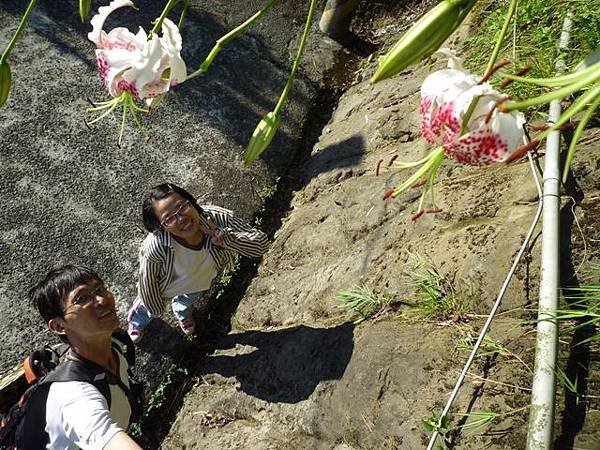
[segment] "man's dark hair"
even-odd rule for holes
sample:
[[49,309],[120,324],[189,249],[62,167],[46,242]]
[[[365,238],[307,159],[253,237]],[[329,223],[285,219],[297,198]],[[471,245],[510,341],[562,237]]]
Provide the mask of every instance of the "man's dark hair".
[[142,208],[142,221],[147,231],[152,232],[163,229],[154,211],[154,203],[159,200],[161,200],[174,194],[178,194],[183,198],[189,201],[200,214],[203,214],[203,210],[197,203],[196,198],[184,189],[171,183],[165,183],[154,187],[147,193],[143,201]]
[[65,313],[65,309],[66,299],[69,293],[78,286],[89,282],[95,280],[102,282],[98,274],[90,268],[84,266],[70,265],[67,265],[51,270],[42,281],[29,290],[29,297],[36,308],[46,323],[50,320],[58,317],[63,318]]

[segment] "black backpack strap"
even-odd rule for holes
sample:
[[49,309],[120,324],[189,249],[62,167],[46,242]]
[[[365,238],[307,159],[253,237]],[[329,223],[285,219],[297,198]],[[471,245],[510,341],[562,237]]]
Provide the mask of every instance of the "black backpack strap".
[[[135,346],[133,342],[128,334],[125,330],[119,328],[113,332],[113,347],[117,349],[125,358],[130,368],[135,365]],[[125,350],[124,352],[121,346],[125,346]]]
[[102,376],[103,371],[101,367],[87,361],[68,360],[59,365],[44,378],[30,388],[24,395],[25,403],[24,417],[20,422],[16,431],[17,441],[25,450],[45,450],[49,437],[45,430],[46,424],[46,407],[49,390],[52,383],[68,381],[81,381],[90,383],[97,387],[110,405],[110,388]]
[[[18,442],[22,443],[23,448],[29,450],[45,450],[49,437],[45,430],[46,424],[46,406],[50,385],[55,382],[77,381],[90,383],[95,386],[107,401],[110,409],[111,400],[110,385],[118,385],[127,396],[132,413],[130,423],[141,412],[140,396],[136,396],[129,387],[124,384],[120,378],[108,372],[100,366],[90,361],[79,358],[73,354],[67,354],[67,360],[59,365],[45,377],[27,391],[27,398],[25,414],[17,429]],[[122,354],[121,349],[115,344],[115,349]]]
[[15,445],[19,444],[19,448],[35,450],[45,450],[50,437],[45,430],[46,422],[46,404],[49,390],[51,383],[47,383],[39,382],[28,389],[24,395],[26,399],[25,406],[19,413],[23,415],[21,420],[15,419],[16,428],[15,433]]

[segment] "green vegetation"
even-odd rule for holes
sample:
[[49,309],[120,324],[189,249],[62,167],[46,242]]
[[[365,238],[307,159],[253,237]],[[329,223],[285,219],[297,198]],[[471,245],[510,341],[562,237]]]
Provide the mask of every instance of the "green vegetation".
[[[189,376],[189,370],[178,363],[173,363],[167,370],[162,382],[158,386],[151,394],[148,399],[144,404],[144,409],[141,417],[138,422],[131,424],[130,429],[131,435],[135,437],[140,437],[143,433],[144,422],[148,419],[149,415],[157,413],[164,405],[166,400],[174,397],[172,391],[183,384],[182,381]],[[165,416],[169,413],[166,411]]]
[[412,257],[412,267],[409,273],[410,283],[414,288],[413,307],[408,314],[412,316],[416,316],[433,321],[450,321],[458,322],[464,319],[465,315],[470,311],[474,300],[474,294],[469,290],[457,289],[454,285],[454,281],[443,275],[429,262],[417,255]]
[[218,300],[224,293],[231,283],[234,276],[237,272],[240,266],[241,259],[239,254],[235,253],[233,259],[233,263],[231,267],[225,267],[222,271],[219,278],[216,282],[214,286],[214,298]]
[[576,404],[579,404],[580,399],[580,395],[578,389],[578,380],[577,375],[573,381],[567,375],[564,370],[559,367],[556,367],[555,373],[559,384],[561,385],[570,392],[575,395],[576,399]]
[[[584,328],[595,327],[600,323],[600,285],[592,285],[579,288],[583,296],[571,304],[569,308],[556,311],[556,319],[564,321],[574,321],[574,324],[566,329],[565,332],[572,332],[578,329]],[[600,332],[596,332],[584,340],[576,344],[581,345],[600,340]]]
[[[516,23],[512,23],[507,37],[501,50],[500,57],[508,59],[513,64],[511,72],[528,66],[530,70],[527,76],[550,77],[555,74],[555,62],[558,55],[557,44],[563,25],[563,19],[569,10],[572,14],[572,23],[569,50],[564,56],[567,68],[573,69],[588,55],[600,47],[600,9],[596,0],[530,0],[518,3],[515,15]],[[464,41],[465,67],[476,73],[481,73],[486,65],[489,54],[490,45],[500,33],[509,2],[505,0],[497,1],[480,2],[473,12],[474,22],[470,32],[475,33]],[[540,88],[520,83],[512,83],[505,91],[514,98],[522,98],[531,97],[541,93]],[[496,77],[495,82],[499,81],[502,77]]]
[[345,291],[341,291],[337,294],[337,298],[340,303],[339,307],[343,309],[350,310],[356,318],[353,323],[357,324],[369,318],[381,315],[394,301],[394,297],[385,293],[377,293],[363,284],[362,286],[353,287],[353,290]]
[[[501,341],[495,340],[486,336],[483,340],[476,355],[477,358],[495,355],[496,354],[514,358],[531,372],[531,368],[517,355],[508,349]],[[470,351],[474,348],[475,340],[473,339],[461,339],[457,341],[456,348],[459,350],[466,350]]]

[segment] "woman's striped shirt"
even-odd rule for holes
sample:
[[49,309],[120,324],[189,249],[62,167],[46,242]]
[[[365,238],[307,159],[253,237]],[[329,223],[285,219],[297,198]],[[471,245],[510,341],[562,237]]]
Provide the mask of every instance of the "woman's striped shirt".
[[[139,271],[138,296],[153,316],[158,316],[163,313],[169,298],[165,298],[163,294],[171,281],[173,276],[174,259],[174,250],[171,233],[163,231],[157,231],[148,235],[141,244],[139,255]],[[235,253],[249,257],[260,257],[267,251],[268,241],[265,233],[251,226],[241,219],[234,217],[231,211],[223,208],[212,206],[201,206],[205,214],[200,214],[200,219],[204,227],[210,228],[207,216],[224,232],[222,246],[214,245],[210,239],[205,240],[204,247],[214,260],[219,270],[233,265]]]

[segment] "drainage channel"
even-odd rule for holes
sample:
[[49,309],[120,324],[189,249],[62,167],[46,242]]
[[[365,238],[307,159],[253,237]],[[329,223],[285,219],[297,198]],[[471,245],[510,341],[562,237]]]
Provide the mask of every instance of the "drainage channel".
[[[238,267],[226,284],[219,287],[209,300],[207,309],[201,313],[207,316],[206,325],[192,340],[184,341],[181,349],[174,358],[161,383],[149,396],[143,418],[132,428],[135,438],[143,448],[150,450],[159,449],[163,440],[167,435],[183,403],[183,399],[196,383],[197,375],[205,357],[213,353],[218,347],[217,343],[231,331],[231,319],[251,282],[257,274],[258,262],[242,259]],[[351,60],[346,59],[335,67],[341,68],[330,74],[329,81],[334,87],[320,90],[308,114],[309,118],[302,133],[303,138],[294,157],[285,173],[279,178],[274,194],[265,201],[265,205],[255,216],[255,220],[271,239],[282,224],[282,220],[288,212],[295,192],[304,186],[303,168],[310,157],[312,149],[320,137],[321,132],[332,116],[335,107],[360,58],[356,57]]]

